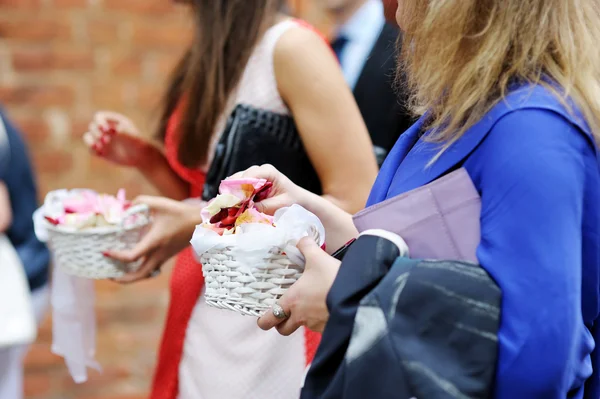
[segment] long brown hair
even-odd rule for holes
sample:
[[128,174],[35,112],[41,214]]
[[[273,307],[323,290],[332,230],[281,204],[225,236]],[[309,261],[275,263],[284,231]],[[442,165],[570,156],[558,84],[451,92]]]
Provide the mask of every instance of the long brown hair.
[[[600,8],[597,1],[576,0],[403,0],[401,5],[399,22],[405,32],[401,58],[411,94],[411,106],[417,114],[429,113],[428,128],[433,129],[431,140],[443,143],[444,150],[459,138],[505,96],[511,83],[518,81],[545,85],[561,99],[572,98],[583,114],[600,144],[600,52],[597,47],[600,42]],[[558,84],[561,88],[557,91],[549,84],[548,79]]]
[[189,167],[197,167],[206,161],[211,137],[219,119],[226,106],[230,96],[240,80],[246,65],[256,44],[269,25],[273,23],[277,13],[282,6],[283,0],[192,0],[191,5],[194,11],[195,27],[193,43],[174,70],[171,81],[163,100],[163,110],[157,134],[158,138],[164,139],[169,118],[182,101],[183,111],[180,120],[178,130],[179,139],[178,158],[181,163]]

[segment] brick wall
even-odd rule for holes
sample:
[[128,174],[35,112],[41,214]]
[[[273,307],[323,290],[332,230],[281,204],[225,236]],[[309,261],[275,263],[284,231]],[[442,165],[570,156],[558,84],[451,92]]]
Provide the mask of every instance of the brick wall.
[[158,104],[165,78],[188,40],[189,30],[184,8],[173,6],[169,0],[0,0],[0,101],[27,136],[38,172],[42,191],[58,187],[89,186],[112,192],[124,184],[136,193],[144,189],[135,173],[116,169],[90,158],[79,140],[95,110],[102,109],[118,110],[130,116],[144,132],[150,133],[154,121],[149,117]]
[[[116,168],[89,156],[80,139],[94,111],[104,108],[119,111],[130,116],[144,132],[150,133],[154,123],[151,116],[156,109],[167,75],[189,39],[189,31],[185,8],[173,6],[169,0],[0,0],[0,101],[26,136],[37,171],[41,194],[55,188],[88,187],[113,193],[120,187],[126,187],[131,195],[151,191],[135,172]],[[25,389],[27,399],[89,399],[146,398],[168,296],[166,287],[169,280],[165,277],[131,287],[122,287],[109,283],[98,283],[98,357],[105,370],[101,375],[92,371],[89,383],[78,385],[73,383],[62,360],[50,353],[51,323],[46,321],[26,361]]]
[[[130,196],[152,192],[135,171],[119,169],[91,157],[81,142],[81,138],[93,113],[101,109],[115,110],[130,116],[144,133],[151,134],[158,104],[166,78],[188,40],[190,27],[185,7],[174,6],[170,0],[0,0],[0,102],[26,136],[37,171],[41,194],[56,188],[90,187],[100,191],[114,192],[120,187],[126,187]],[[167,291],[168,272],[160,278],[128,287],[103,282],[98,284],[97,306],[98,322],[98,357],[104,368],[103,375],[92,372],[89,383],[78,385],[72,383],[62,359],[50,354],[51,324],[47,319],[26,361],[26,398],[31,399],[138,399],[146,398],[168,296]],[[311,0],[290,0],[292,8],[321,29],[327,26],[326,20]]]

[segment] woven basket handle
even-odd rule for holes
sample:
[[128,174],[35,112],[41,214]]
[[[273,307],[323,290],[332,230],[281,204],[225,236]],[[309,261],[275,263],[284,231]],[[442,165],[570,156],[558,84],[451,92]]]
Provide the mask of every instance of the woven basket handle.
[[132,217],[136,215],[140,215],[144,216],[145,220],[145,224],[150,218],[150,208],[145,204],[138,204],[128,209],[124,214],[121,223],[121,229],[124,229],[126,226],[126,222]]

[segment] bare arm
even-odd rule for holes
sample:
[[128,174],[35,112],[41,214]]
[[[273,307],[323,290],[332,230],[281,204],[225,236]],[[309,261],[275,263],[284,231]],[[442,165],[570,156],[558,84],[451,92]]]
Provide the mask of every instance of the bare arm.
[[277,45],[274,57],[275,72],[280,93],[293,115],[308,155],[320,179],[325,197],[346,211],[352,213],[361,209],[364,205],[377,174],[377,166],[368,132],[352,94],[344,79],[338,63],[327,44],[316,33],[304,28],[292,28],[282,36]]
[[0,233],[4,233],[10,226],[12,222],[12,213],[9,194],[6,185],[0,180]]
[[159,192],[163,196],[177,200],[185,200],[189,195],[189,184],[179,177],[172,169],[162,151],[153,146],[148,151],[147,159],[137,168],[141,173]]

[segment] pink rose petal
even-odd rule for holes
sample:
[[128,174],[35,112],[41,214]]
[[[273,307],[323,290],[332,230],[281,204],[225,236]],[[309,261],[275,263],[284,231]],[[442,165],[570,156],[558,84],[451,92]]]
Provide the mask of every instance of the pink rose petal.
[[242,224],[249,223],[259,223],[273,225],[273,217],[264,214],[253,208],[248,209],[237,218],[235,225],[236,227]]
[[223,180],[219,187],[219,192],[222,194],[230,194],[234,195],[242,200],[246,200],[252,197],[256,191],[262,188],[267,182],[265,179],[233,179],[229,180]]

